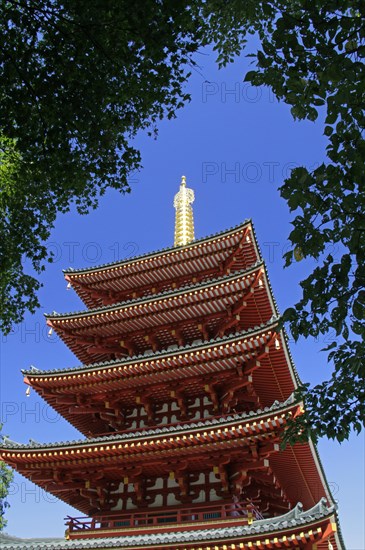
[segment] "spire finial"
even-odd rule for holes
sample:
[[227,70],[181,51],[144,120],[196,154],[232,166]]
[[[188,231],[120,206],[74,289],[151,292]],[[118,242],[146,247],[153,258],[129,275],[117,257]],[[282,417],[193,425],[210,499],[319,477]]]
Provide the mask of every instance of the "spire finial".
[[185,245],[194,240],[194,231],[193,212],[191,204],[194,202],[194,191],[186,187],[186,177],[182,175],[179,192],[174,196],[174,206],[176,211],[175,220],[175,233],[174,246],[180,246]]

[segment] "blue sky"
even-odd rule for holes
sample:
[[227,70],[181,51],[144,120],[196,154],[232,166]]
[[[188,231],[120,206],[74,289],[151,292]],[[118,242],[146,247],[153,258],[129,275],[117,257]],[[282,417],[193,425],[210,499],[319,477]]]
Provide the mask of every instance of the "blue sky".
[[[1,339],[1,420],[5,423],[4,432],[16,441],[27,442],[29,438],[47,442],[73,439],[79,436],[78,432],[46,405],[33,391],[27,399],[20,369],[33,365],[41,369],[61,368],[78,365],[78,361],[56,336],[48,337],[43,312],[63,312],[82,309],[81,302],[73,291],[67,291],[62,268],[91,266],[159,249],[173,244],[174,219],[173,198],[178,189],[182,174],[186,175],[188,186],[194,189],[196,197],[194,205],[195,231],[197,238],[226,229],[248,218],[252,218],[280,311],[291,305],[299,296],[298,283],[314,265],[305,261],[283,270],[282,254],[287,250],[291,216],[284,200],[280,198],[277,188],[294,166],[304,165],[312,167],[324,159],[326,142],[322,135],[322,122],[294,122],[286,105],[278,103],[268,89],[256,89],[241,81],[249,67],[248,60],[243,56],[227,69],[218,71],[214,61],[214,54],[204,50],[199,56],[200,70],[194,72],[187,89],[192,95],[192,102],[179,112],[176,120],[161,122],[157,141],[141,134],[136,141],[143,155],[143,170],[130,178],[132,193],[123,197],[112,190],[102,199],[98,210],[83,218],[73,212],[59,217],[48,245],[55,255],[55,263],[48,266],[42,278],[44,286],[40,294],[42,309],[15,328],[14,333]],[[343,534],[349,550],[364,550],[364,435],[341,444],[322,440],[319,445],[320,454],[330,486],[338,503]],[[19,536],[62,536],[64,531],[63,518],[67,515],[81,515],[16,474],[11,490],[7,532]],[[290,344],[294,360],[302,380],[315,383],[329,376],[331,368],[320,349],[332,340],[330,335],[318,341],[304,340]],[[334,248],[333,255],[340,253]]]

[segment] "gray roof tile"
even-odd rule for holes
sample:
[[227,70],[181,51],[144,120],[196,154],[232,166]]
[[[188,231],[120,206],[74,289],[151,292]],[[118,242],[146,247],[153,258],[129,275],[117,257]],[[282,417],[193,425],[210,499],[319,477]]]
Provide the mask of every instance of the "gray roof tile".
[[60,318],[74,316],[86,316],[93,313],[98,313],[108,311],[116,310],[138,304],[146,303],[164,298],[173,297],[193,289],[200,289],[215,284],[220,284],[224,281],[229,281],[255,271],[260,266],[264,266],[264,262],[261,259],[250,266],[250,267],[227,276],[222,277],[210,278],[198,283],[188,284],[175,290],[168,289],[157,294],[149,295],[124,301],[114,304],[91,309],[81,310],[72,312],[60,313],[54,311],[52,314],[44,314],[46,318]]
[[136,361],[149,360],[150,358],[157,359],[161,357],[175,355],[182,352],[192,350],[208,347],[213,344],[226,343],[231,340],[235,340],[240,337],[246,338],[257,332],[260,332],[266,329],[274,328],[279,318],[274,316],[266,323],[262,323],[249,329],[239,333],[235,332],[224,336],[220,338],[213,338],[209,340],[194,344],[190,344],[185,346],[176,346],[176,349],[170,350],[166,349],[154,352],[144,353],[129,357],[114,360],[95,363],[60,369],[42,370],[38,369],[32,365],[29,369],[21,369],[22,375],[45,376],[60,373],[64,374],[68,372],[72,373],[80,371],[90,371],[94,369],[100,369],[100,367],[112,367],[129,363],[135,363]]
[[242,526],[228,526],[224,527],[166,533],[140,534],[106,538],[76,540],[46,539],[17,539],[4,536],[0,537],[1,547],[5,550],[37,550],[41,549],[52,550],[66,550],[100,548],[121,548],[129,546],[140,548],[144,548],[148,545],[174,544],[184,542],[189,543],[200,541],[218,540],[262,534],[267,534],[283,529],[311,523],[316,520],[333,514],[336,510],[335,506],[327,507],[325,498],[320,500],[311,510],[304,511],[300,503],[293,509],[286,514],[277,517],[255,521],[252,525]]
[[78,269],[70,268],[63,270],[64,273],[81,273],[92,272],[113,267],[121,266],[132,262],[162,254],[172,252],[202,243],[209,240],[237,230],[251,222],[251,219],[245,219],[242,223],[227,229],[209,235],[193,241],[187,246],[179,246],[165,247],[161,249],[132,257],[126,258],[128,259],[98,265],[91,268],[82,268]]
[[295,402],[292,394],[286,401],[282,403],[275,401],[271,406],[246,413],[237,413],[229,415],[223,418],[222,417],[209,419],[202,421],[192,422],[160,428],[154,428],[132,432],[126,432],[121,434],[67,441],[52,443],[40,443],[33,441],[27,444],[15,442],[4,436],[3,440],[0,444],[0,448],[7,449],[40,449],[70,446],[87,445],[98,443],[120,441],[124,439],[128,439],[165,434],[168,433],[176,433],[204,427],[210,427],[216,425],[224,425],[232,422],[250,419],[261,416],[268,413],[284,409]]

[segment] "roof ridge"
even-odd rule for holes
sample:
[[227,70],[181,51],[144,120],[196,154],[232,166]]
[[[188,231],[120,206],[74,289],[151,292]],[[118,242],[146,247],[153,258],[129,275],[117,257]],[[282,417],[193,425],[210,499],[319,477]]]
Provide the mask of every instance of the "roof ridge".
[[184,249],[192,248],[196,245],[209,240],[240,229],[252,222],[251,218],[247,218],[241,223],[231,227],[195,240],[187,245],[166,247],[158,250],[131,257],[124,260],[118,260],[114,262],[110,262],[91,267],[91,268],[81,268],[77,269],[71,268],[61,270],[66,274],[72,274],[86,272],[93,272],[99,270],[106,270],[112,267],[121,266],[124,264],[132,263],[142,259]]
[[[331,515],[333,511],[332,507],[325,507],[321,500],[311,509],[303,512],[297,505],[292,511],[294,515],[293,519],[288,519],[288,514],[268,518],[261,520],[255,520],[251,525],[229,525],[222,527],[213,527],[208,526],[204,529],[185,530],[163,533],[152,533],[129,535],[124,535],[112,537],[67,540],[55,539],[19,539],[9,538],[3,545],[4,550],[37,550],[41,548],[53,550],[60,550],[88,548],[115,548],[132,547],[140,548],[156,544],[156,546],[180,543],[188,544],[203,540],[212,541],[219,539],[264,534],[287,528],[295,528],[299,525],[308,524],[312,522]],[[318,512],[313,511],[318,506]]]
[[33,440],[29,443],[20,443],[13,441],[8,438],[3,436],[3,440],[1,443],[0,448],[5,449],[45,449],[50,448],[93,444],[100,443],[121,441],[125,439],[139,438],[142,436],[147,436],[151,437],[168,433],[178,433],[182,431],[191,430],[202,428],[209,426],[215,426],[252,419],[278,410],[282,410],[295,403],[293,392],[284,402],[274,401],[270,407],[265,407],[254,411],[230,414],[229,416],[216,418],[193,421],[188,423],[174,425],[167,428],[161,427],[139,430],[137,429],[133,432],[126,432],[121,434],[102,436],[85,439],[74,440],[51,443],[39,443]]
[[146,354],[145,353],[129,357],[89,364],[83,364],[75,367],[71,367],[60,369],[42,370],[32,366],[28,369],[20,369],[23,375],[32,375],[36,376],[64,372],[73,372],[77,370],[91,370],[102,367],[114,367],[117,365],[131,363],[142,360],[148,361],[152,358],[159,358],[165,356],[176,355],[176,353],[181,353],[200,348],[204,348],[213,344],[226,343],[236,340],[243,337],[245,338],[255,333],[259,333],[276,325],[280,318],[273,315],[269,321],[242,331],[238,333],[234,332],[222,337],[214,338],[194,344],[193,343],[182,346],[178,346],[171,350],[166,349]]
[[205,287],[209,287],[212,283],[227,282],[241,276],[255,271],[260,265],[263,266],[265,265],[263,260],[258,260],[248,268],[233,273],[226,276],[207,279],[199,283],[195,283],[181,287],[175,290],[168,289],[168,290],[158,293],[120,302],[115,304],[103,306],[102,307],[71,312],[62,313],[54,312],[51,314],[44,313],[45,318],[59,318],[80,315],[85,315],[102,312],[117,309],[121,309],[125,307],[129,307],[139,303],[149,302],[164,298],[181,294],[187,292],[192,289],[199,289]]

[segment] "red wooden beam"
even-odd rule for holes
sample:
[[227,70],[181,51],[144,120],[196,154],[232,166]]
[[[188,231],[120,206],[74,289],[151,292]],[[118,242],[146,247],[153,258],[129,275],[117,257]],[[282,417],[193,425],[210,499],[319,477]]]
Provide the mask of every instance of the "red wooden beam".
[[250,231],[251,230],[248,226],[243,233],[243,234],[233,251],[232,251],[221,265],[220,267],[222,272],[224,273],[229,271],[231,267],[235,262],[240,253],[243,246],[246,241],[246,237]]
[[249,288],[243,295],[229,311],[227,320],[223,320],[217,328],[215,332],[215,337],[218,336],[223,337],[225,333],[228,329],[233,327],[239,323],[240,319],[240,314],[243,309],[247,307],[247,303],[252,297],[254,293],[255,287],[257,286],[258,282],[262,275],[261,268],[255,276],[254,280],[249,287]]
[[[165,279],[161,282],[157,281],[138,286],[138,291],[134,286],[121,291],[101,288],[99,285],[103,284],[103,281],[90,281],[89,284],[86,277],[81,280],[77,277],[72,277],[72,274],[66,274],[65,279],[70,282],[73,286],[79,289],[91,298],[99,299],[106,305],[132,297],[139,297],[152,292],[150,291],[158,292],[169,287],[169,279]],[[205,269],[196,275],[196,269],[180,276],[174,276],[172,285],[178,287],[191,282],[193,272],[195,276],[193,282],[195,283],[223,272],[227,272],[235,262],[237,258],[241,256],[243,247],[246,241],[246,237],[251,229],[248,226],[244,231],[239,241],[227,249],[233,248],[224,261],[216,266],[217,267]],[[128,279],[129,273],[123,276],[117,272],[115,276],[109,272],[106,280],[109,286],[116,280],[124,279]],[[200,258],[211,257],[211,253],[206,252],[202,248]],[[146,269],[139,268],[139,273],[146,273],[151,271],[151,266],[149,264]],[[152,270],[159,270],[158,266],[153,266]]]

